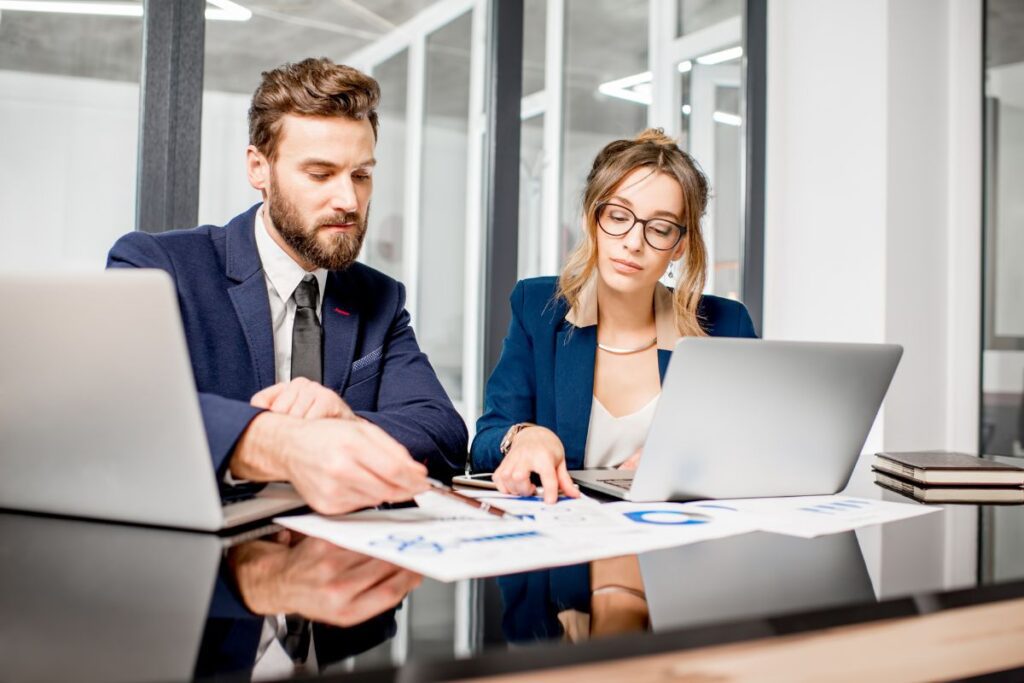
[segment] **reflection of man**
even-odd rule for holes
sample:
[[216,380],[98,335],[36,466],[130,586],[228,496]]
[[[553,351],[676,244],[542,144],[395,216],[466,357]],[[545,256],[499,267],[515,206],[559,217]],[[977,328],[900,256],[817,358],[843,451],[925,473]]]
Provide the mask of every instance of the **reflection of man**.
[[390,278],[355,261],[365,234],[372,187],[379,89],[373,78],[325,59],[309,59],[265,73],[250,106],[247,163],[249,183],[263,194],[263,202],[223,225],[153,235],[136,231],[121,238],[109,253],[108,267],[162,268],[175,281],[213,463],[220,480],[291,481],[308,503],[321,512],[336,513],[389,501],[405,500],[426,487],[427,468],[440,475],[460,469],[466,455],[467,431],[417,344],[404,307],[404,287]]
[[[230,548],[225,558],[207,619],[195,672],[196,679],[245,674],[261,679],[287,677],[297,673],[314,673],[334,663],[369,649],[393,636],[396,630],[394,610],[404,597],[422,582],[420,576],[383,561],[334,546],[324,541],[284,531],[273,537],[247,542]],[[299,615],[313,621],[311,628],[291,629],[294,619],[275,616],[280,614]]]

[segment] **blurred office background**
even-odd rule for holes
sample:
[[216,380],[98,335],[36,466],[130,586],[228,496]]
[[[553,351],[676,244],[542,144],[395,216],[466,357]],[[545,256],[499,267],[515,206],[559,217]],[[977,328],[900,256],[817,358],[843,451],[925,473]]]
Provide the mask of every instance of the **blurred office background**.
[[[132,229],[161,230],[201,223],[222,224],[260,198],[247,184],[243,166],[249,100],[263,70],[315,54],[352,64],[373,74],[382,85],[381,130],[371,224],[362,260],[407,283],[414,327],[449,393],[469,422],[479,413],[486,362],[481,357],[485,295],[480,264],[485,261],[484,191],[487,88],[485,77],[489,41],[495,38],[487,0],[377,0],[353,1],[254,0],[206,3],[202,66],[189,75],[202,85],[197,203],[194,221],[151,220],[139,215],[136,198],[148,199],[140,171],[140,85],[143,73],[143,4],[90,2],[0,2],[0,123],[4,132],[0,213],[0,268],[55,261],[98,267],[116,236]],[[555,273],[580,235],[579,210],[583,181],[595,153],[611,139],[633,135],[649,124],[663,127],[701,162],[716,191],[705,225],[713,263],[707,291],[738,299],[741,294],[743,135],[743,2],[739,0],[528,0],[523,3],[519,188],[518,277]]]
[[[130,229],[157,231],[225,221],[259,200],[245,179],[246,110],[261,71],[309,56],[327,56],[373,73],[384,89],[371,224],[362,260],[406,282],[414,326],[446,389],[471,427],[481,408],[484,382],[495,355],[495,330],[507,316],[507,294],[515,278],[556,273],[579,236],[580,196],[588,167],[600,146],[651,125],[663,127],[701,162],[715,193],[703,226],[712,256],[707,291],[745,301],[762,335],[777,338],[901,343],[907,352],[865,451],[943,448],[1011,459],[1024,457],[1024,160],[1024,4],[1016,0],[216,0],[60,2],[0,0],[0,269],[101,267],[111,242]],[[981,522],[987,550],[952,571],[998,575],[1004,556],[1024,553],[1023,533],[997,517]],[[518,150],[491,147],[513,125],[494,110],[509,92],[516,95]],[[951,514],[942,534],[977,534],[978,520]],[[517,211],[504,212],[496,235],[495,196],[517,195]],[[522,52],[512,69],[494,46],[514,40]],[[880,531],[867,545],[911,543],[895,530]],[[870,473],[856,472],[850,490],[870,490]],[[516,20],[497,22],[499,9]]]

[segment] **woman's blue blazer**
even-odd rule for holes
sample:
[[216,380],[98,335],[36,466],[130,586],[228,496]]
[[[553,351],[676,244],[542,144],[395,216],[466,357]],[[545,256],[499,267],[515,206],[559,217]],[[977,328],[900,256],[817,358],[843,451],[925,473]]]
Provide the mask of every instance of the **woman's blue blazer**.
[[[568,469],[582,469],[592,404],[597,334],[597,326],[576,327],[566,320],[568,306],[564,300],[555,298],[556,277],[539,277],[519,281],[510,296],[512,317],[499,361],[486,386],[484,412],[477,422],[477,431],[471,447],[471,460],[474,471],[487,472],[496,469],[501,459],[499,444],[510,426],[520,422],[529,422],[549,428],[557,434],[564,445]],[[705,294],[699,303],[698,318],[708,335],[723,337],[755,337],[756,333],[746,308],[740,302]],[[672,350],[658,349],[660,375],[663,379]]]

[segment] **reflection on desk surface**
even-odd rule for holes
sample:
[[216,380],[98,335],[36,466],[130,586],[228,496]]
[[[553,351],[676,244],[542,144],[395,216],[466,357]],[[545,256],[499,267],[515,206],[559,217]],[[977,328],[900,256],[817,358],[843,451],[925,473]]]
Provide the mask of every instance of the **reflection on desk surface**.
[[874,601],[875,594],[855,533],[848,532],[814,539],[806,539],[757,533],[648,553],[640,561],[653,629],[661,630],[741,618],[757,617]]
[[7,514],[0,516],[0,535],[3,551],[0,563],[0,659],[5,680],[185,680],[191,678],[221,557],[221,545],[217,536],[81,521]]
[[[236,575],[241,556],[282,551],[294,562],[330,562],[338,571],[326,578],[354,576],[361,563],[332,555],[333,546],[284,542],[277,535],[235,544],[233,551],[224,551],[225,540],[213,535],[0,512],[0,680],[181,680],[227,674],[248,677],[256,661],[264,619],[244,597]],[[974,575],[951,582],[949,562],[977,554],[977,538],[959,539],[947,530],[978,511],[959,505],[935,514],[878,528],[806,540],[762,532],[641,555],[639,567],[654,635],[680,628],[700,627],[856,604],[874,605],[876,595],[887,598],[974,585]],[[571,610],[586,615],[591,607],[591,572],[588,564],[448,585],[427,580],[409,596],[409,606],[359,615],[360,623],[313,626],[316,663],[328,674],[374,670],[393,665],[420,667],[432,660],[455,666],[455,658],[507,651],[511,645],[545,641],[568,642],[559,614]],[[290,603],[320,621],[332,589],[303,583],[290,573],[282,579],[292,593],[303,593],[304,603]],[[551,649],[516,648],[516,662],[526,661]],[[587,649],[567,645],[560,653]]]
[[[207,534],[44,517],[0,514],[0,676],[2,680],[178,681],[230,674],[250,675],[261,647],[265,617],[249,610],[241,595],[247,588],[234,568],[248,556],[266,558],[270,548],[284,561],[264,564],[260,582],[268,583],[266,567],[281,567],[289,586],[272,592],[279,604],[308,604],[310,612],[344,620],[348,614],[360,614],[356,624],[311,623],[317,663],[324,667],[365,650],[395,635],[394,603],[402,597],[353,611],[337,594],[365,600],[367,591],[403,572],[392,565],[312,539],[294,539],[291,545],[274,536],[238,542]],[[367,581],[367,587],[353,587],[331,572],[345,568]],[[309,575],[340,587],[311,583]]]

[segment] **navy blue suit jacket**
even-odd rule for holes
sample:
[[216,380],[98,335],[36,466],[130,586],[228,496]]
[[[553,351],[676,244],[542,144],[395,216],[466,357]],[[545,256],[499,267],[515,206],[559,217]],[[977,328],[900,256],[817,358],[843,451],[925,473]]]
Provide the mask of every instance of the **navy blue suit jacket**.
[[[477,422],[477,432],[472,445],[471,460],[475,471],[494,471],[501,461],[500,442],[511,425],[521,422],[529,422],[549,428],[557,434],[563,443],[568,469],[582,469],[592,403],[598,326],[576,327],[567,321],[568,306],[564,300],[555,298],[556,277],[540,277],[519,281],[511,295],[512,318],[499,361],[487,384],[484,413]],[[742,303],[705,294],[699,303],[698,318],[709,336],[756,337],[752,322]],[[663,379],[672,351],[658,349],[660,375]]]
[[[223,226],[206,226],[157,234],[134,232],[121,237],[109,252],[107,267],[159,268],[169,273],[175,283],[213,464],[219,479],[224,473],[237,440],[259,410],[248,404],[253,394],[275,383],[274,343],[267,287],[255,241],[254,226],[258,204]],[[324,347],[322,384],[338,392],[355,413],[379,425],[438,476],[461,470],[466,458],[467,429],[441,386],[425,355],[419,350],[404,303],[404,288],[398,281],[357,262],[345,270],[328,273],[322,311]]]

